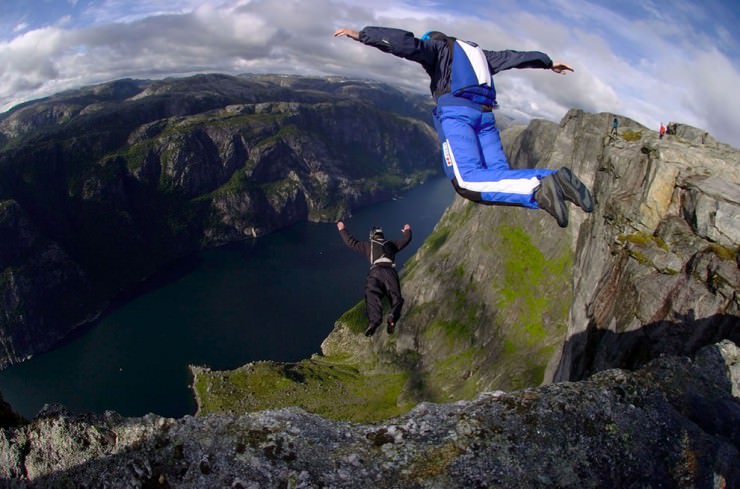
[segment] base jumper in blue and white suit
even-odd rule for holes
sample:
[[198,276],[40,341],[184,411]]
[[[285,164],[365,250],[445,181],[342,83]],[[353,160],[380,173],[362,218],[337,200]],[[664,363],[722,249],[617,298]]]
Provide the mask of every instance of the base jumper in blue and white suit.
[[474,43],[453,38],[439,32],[429,32],[417,39],[413,33],[399,29],[380,27],[365,27],[360,32],[347,29],[338,29],[333,36],[346,36],[389,53],[421,64],[431,78],[430,89],[435,100],[434,121],[442,146],[445,172],[458,194],[472,201],[483,204],[512,205],[535,209],[542,208],[553,216],[562,228],[568,225],[568,209],[564,201],[574,202],[587,212],[593,211],[593,200],[590,191],[567,167],[556,170],[540,168],[511,169],[502,146],[493,111],[497,106],[493,75],[504,70],[515,68],[541,68],[564,74],[574,70],[566,64],[553,62],[546,54],[536,51],[523,52],[510,50],[492,51],[482,49]]

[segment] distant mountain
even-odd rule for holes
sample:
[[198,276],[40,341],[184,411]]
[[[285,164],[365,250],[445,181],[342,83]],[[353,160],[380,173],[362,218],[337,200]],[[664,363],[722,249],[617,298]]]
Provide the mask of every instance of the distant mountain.
[[127,79],[70,91],[19,106],[0,116],[0,338],[0,367],[20,361],[55,344],[76,327],[91,320],[116,295],[131,288],[166,263],[205,247],[262,235],[300,221],[333,220],[351,213],[351,209],[389,198],[439,172],[438,141],[430,123],[429,97],[407,95],[386,85],[365,81],[284,76],[231,76],[215,74],[157,81]]

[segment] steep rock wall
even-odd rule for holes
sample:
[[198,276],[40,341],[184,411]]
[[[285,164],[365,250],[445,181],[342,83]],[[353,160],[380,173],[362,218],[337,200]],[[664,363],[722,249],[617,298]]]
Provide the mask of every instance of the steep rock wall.
[[[651,359],[666,354],[691,354],[704,345],[725,338],[740,342],[740,320],[738,256],[740,241],[740,152],[707,138],[684,138],[678,134],[696,134],[698,130],[674,124],[674,134],[658,139],[653,132],[639,127],[629,130],[621,137],[607,140],[597,158],[594,186],[597,203],[596,213],[581,226],[574,269],[574,300],[570,312],[568,334],[552,380],[577,380],[609,367],[636,368]],[[579,113],[571,112],[563,122],[572,125],[571,119],[584,119]]]

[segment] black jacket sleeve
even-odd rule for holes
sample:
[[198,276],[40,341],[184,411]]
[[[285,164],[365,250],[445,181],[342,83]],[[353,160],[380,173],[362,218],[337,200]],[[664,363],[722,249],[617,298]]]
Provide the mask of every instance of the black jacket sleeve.
[[415,37],[413,33],[401,29],[367,26],[360,31],[359,36],[361,42],[397,56],[420,64],[430,77],[430,91],[433,95],[444,90],[449,82],[451,65],[451,52],[447,42],[439,40],[421,40]]
[[435,66],[439,51],[444,47],[446,43],[439,41],[422,41],[416,38],[412,32],[399,29],[382,27],[366,26],[359,32],[359,40],[364,44],[378,48],[382,51],[387,52],[396,56],[420,63],[428,70],[431,67]]
[[403,232],[403,236],[402,238],[398,240],[394,240],[393,242],[397,249],[399,251],[406,247],[410,242],[412,238],[412,232],[409,228],[409,230]]
[[528,51],[524,52],[511,50],[495,51],[484,50],[488,62],[491,69],[491,73],[495,74],[502,71],[514,68],[535,68],[548,69],[553,66],[553,62],[547,54],[537,51]]
[[353,250],[362,254],[369,256],[370,249],[370,245],[368,241],[362,241],[358,240],[349,233],[346,228],[339,231],[340,235],[347,246]]

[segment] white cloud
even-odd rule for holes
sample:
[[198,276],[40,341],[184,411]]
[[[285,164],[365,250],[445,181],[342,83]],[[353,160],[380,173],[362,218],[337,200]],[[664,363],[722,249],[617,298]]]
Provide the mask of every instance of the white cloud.
[[63,89],[124,77],[155,78],[161,76],[213,71],[232,73],[259,72],[341,75],[377,79],[428,94],[428,77],[416,63],[396,58],[348,39],[337,39],[330,36],[337,27],[360,28],[365,25],[384,25],[405,28],[418,34],[434,28],[477,41],[486,49],[541,50],[575,67],[576,72],[563,76],[537,70],[510,70],[495,77],[502,103],[515,111],[529,111],[535,116],[558,120],[571,106],[594,112],[613,112],[633,118],[651,128],[667,120],[701,126],[720,139],[740,146],[740,131],[735,121],[739,102],[728,95],[740,80],[736,59],[729,57],[737,43],[737,33],[717,22],[709,32],[696,26],[708,24],[707,12],[680,0],[668,10],[656,2],[637,5],[640,18],[629,18],[629,4],[619,13],[585,0],[565,0],[524,10],[530,3],[501,1],[497,9],[475,9],[476,2],[465,4],[475,10],[468,15],[452,11],[446,2],[421,1],[413,4],[387,0],[369,2],[330,0],[101,0],[84,3],[67,0],[78,11],[45,28],[27,26],[8,42],[0,43],[0,110],[7,110],[13,104]]
[[20,22],[13,28],[13,32],[21,32],[26,30],[29,26],[29,24],[25,22]]

